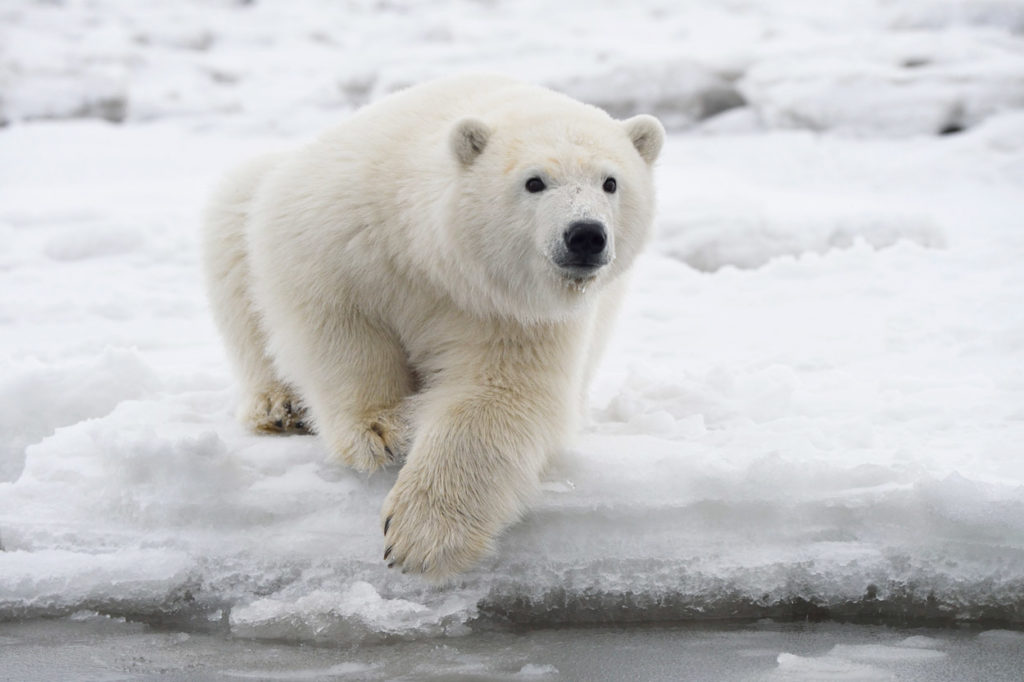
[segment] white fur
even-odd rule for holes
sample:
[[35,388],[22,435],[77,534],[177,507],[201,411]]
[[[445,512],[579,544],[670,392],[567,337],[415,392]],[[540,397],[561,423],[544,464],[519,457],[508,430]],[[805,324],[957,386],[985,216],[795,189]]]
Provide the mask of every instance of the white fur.
[[[301,430],[307,417],[338,460],[366,472],[405,456],[405,463],[382,511],[389,561],[437,579],[465,569],[487,552],[500,530],[519,515],[551,453],[563,446],[579,413],[581,397],[621,291],[622,278],[648,237],[654,207],[651,169],[665,135],[658,121],[645,115],[618,123],[602,111],[545,89],[494,76],[462,76],[411,88],[367,107],[299,151],[255,160],[230,176],[212,201],[206,221],[205,258],[212,307],[247,394],[240,416],[257,429]],[[567,225],[579,218],[604,222],[611,261],[592,278],[574,279],[556,265]],[[548,189],[535,195],[523,189],[527,178],[542,177]],[[613,195],[601,189],[606,177],[615,177],[619,188]]]

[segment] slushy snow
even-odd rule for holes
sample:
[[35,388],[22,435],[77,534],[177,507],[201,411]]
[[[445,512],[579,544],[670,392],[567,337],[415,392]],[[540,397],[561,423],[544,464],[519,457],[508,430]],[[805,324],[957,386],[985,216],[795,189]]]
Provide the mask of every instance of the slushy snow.
[[[312,643],[461,635],[480,622],[571,623],[804,616],[918,622],[1024,622],[1024,141],[1024,3],[1011,1],[663,3],[649,0],[619,12],[578,2],[445,2],[424,13],[415,3],[227,2],[140,5],[107,1],[7,5],[0,13],[0,345],[0,619],[96,612],[262,638]],[[443,589],[385,569],[378,511],[396,472],[366,477],[329,464],[316,438],[253,436],[234,422],[235,387],[207,308],[198,266],[198,213],[221,172],[248,156],[301,143],[367,101],[422,79],[468,69],[502,71],[561,89],[624,116],[650,110],[671,129],[659,170],[658,237],[638,265],[616,335],[595,383],[589,424],[552,468],[528,516],[504,535],[495,555]],[[815,659],[783,652],[779,671],[813,677],[826,668],[873,675],[879,660],[942,656],[924,641],[897,646],[841,648]],[[540,664],[519,671],[524,678],[550,673]]]

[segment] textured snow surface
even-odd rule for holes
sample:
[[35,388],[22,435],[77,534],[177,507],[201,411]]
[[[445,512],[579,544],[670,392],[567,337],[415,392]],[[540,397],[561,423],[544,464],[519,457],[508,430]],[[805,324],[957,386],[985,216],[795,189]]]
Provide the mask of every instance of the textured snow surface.
[[[141,3],[101,1],[6,4],[0,12],[0,252],[0,618],[66,614],[85,609],[272,639],[331,642],[458,635],[480,621],[555,623],[799,616],[939,622],[985,620],[1024,625],[1024,266],[1024,2],[639,2],[622,11],[570,2],[436,3],[428,13],[414,3],[218,2]],[[233,422],[234,386],[207,309],[198,270],[198,216],[205,195],[222,170],[250,155],[299,143],[360,104],[422,78],[468,69],[500,70],[549,84],[625,116],[644,109],[660,114],[673,129],[659,167],[659,235],[636,269],[633,288],[594,390],[590,424],[552,468],[530,513],[503,536],[496,555],[443,589],[385,570],[377,511],[396,472],[366,477],[332,466],[315,437],[256,437]],[[934,657],[927,645],[837,649],[814,659],[783,652],[778,667],[812,679],[824,665],[866,670],[888,656]]]

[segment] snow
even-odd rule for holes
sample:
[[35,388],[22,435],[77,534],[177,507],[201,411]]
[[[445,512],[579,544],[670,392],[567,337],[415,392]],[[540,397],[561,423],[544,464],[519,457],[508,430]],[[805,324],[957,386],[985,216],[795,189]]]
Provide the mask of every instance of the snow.
[[745,73],[738,88],[768,125],[882,135],[902,135],[936,133],[973,126],[994,113],[1024,105],[1024,47],[1008,36],[994,36],[984,42],[975,42],[954,31],[944,33],[907,31],[883,35],[868,33],[812,45],[760,61]]
[[[940,623],[982,621],[1019,628],[1024,604],[1024,357],[1024,48],[1024,2],[635,2],[628,11],[573,2],[437,3],[429,14],[405,2],[128,3],[103,1],[5,5],[0,18],[0,322],[0,619],[98,612],[270,640],[367,643],[463,635],[479,624],[824,617]],[[495,555],[445,587],[385,569],[377,513],[396,472],[366,477],[328,464],[316,438],[250,435],[234,422],[235,388],[207,308],[198,269],[198,216],[207,193],[222,171],[247,156],[300,143],[362,103],[424,78],[469,68],[504,71],[563,89],[624,116],[651,109],[673,130],[660,163],[658,235],[636,271],[619,327],[595,384],[589,425],[551,469],[529,514],[502,537]],[[909,665],[943,653],[919,640],[778,655],[781,675],[884,675],[893,656]],[[564,668],[523,663],[519,677],[544,677]]]

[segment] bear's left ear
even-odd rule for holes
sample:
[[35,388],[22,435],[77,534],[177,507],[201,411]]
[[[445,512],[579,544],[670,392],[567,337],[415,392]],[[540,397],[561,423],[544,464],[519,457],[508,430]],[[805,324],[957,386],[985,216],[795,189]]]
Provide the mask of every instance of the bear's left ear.
[[490,128],[481,121],[475,118],[464,118],[457,122],[450,135],[450,144],[456,157],[463,166],[469,166],[484,150],[491,134]]
[[650,115],[637,115],[622,122],[623,127],[642,158],[649,164],[653,164],[660,152],[664,141],[665,133],[663,126],[658,119]]

